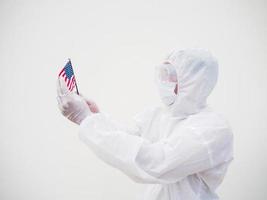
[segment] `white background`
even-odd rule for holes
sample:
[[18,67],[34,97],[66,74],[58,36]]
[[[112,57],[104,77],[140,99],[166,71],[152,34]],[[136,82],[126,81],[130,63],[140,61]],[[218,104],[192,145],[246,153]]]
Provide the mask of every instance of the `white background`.
[[262,200],[267,199],[266,187],[267,183],[267,136],[267,107],[267,68],[266,63],[267,41],[267,4],[265,0],[183,1],[146,1],[142,0],[128,1],[45,1],[2,1],[0,3],[0,83],[1,88],[0,109],[0,200],[7,200],[86,200],[115,200],[122,199],[133,200],[142,189],[142,185],[134,183],[119,171],[105,164],[94,155],[78,138],[78,127],[62,117],[57,107],[56,96],[56,82],[57,74],[64,65],[68,57],[72,58],[80,92],[96,101],[101,109],[119,119],[127,121],[134,114],[148,105],[160,103],[153,81],[154,66],[160,63],[167,53],[174,48],[203,47],[210,49],[219,61],[220,68],[219,81],[209,100],[210,105],[216,110],[224,114],[232,125],[235,139],[235,159],[231,164],[225,179],[218,192],[222,200]]

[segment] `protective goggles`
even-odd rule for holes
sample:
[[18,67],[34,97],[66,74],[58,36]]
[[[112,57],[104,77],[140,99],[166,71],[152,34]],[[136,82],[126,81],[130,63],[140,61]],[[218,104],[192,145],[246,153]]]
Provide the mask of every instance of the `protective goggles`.
[[155,74],[156,72],[155,77],[156,81],[164,83],[171,82],[177,82],[177,75],[175,67],[169,63],[165,63],[163,64],[162,64],[158,66],[156,66]]

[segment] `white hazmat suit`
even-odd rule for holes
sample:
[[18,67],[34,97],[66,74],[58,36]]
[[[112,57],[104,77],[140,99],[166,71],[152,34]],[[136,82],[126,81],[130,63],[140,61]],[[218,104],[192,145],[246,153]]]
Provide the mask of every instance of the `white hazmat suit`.
[[206,100],[217,82],[218,68],[217,61],[207,50],[201,49],[184,49],[186,50],[174,51],[163,61],[174,66],[177,74],[178,88],[178,93],[175,98],[175,101],[163,106],[153,108],[149,108],[134,117],[136,127],[126,127],[114,119],[109,115],[101,112],[87,116],[80,124],[79,133],[81,140],[100,158],[107,163],[119,169],[133,180],[137,182],[146,184],[146,189],[141,198],[143,200],[214,200],[220,199],[216,193],[216,189],[222,182],[227,170],[228,165],[233,159],[233,137],[231,129],[225,119],[211,110],[206,104]]

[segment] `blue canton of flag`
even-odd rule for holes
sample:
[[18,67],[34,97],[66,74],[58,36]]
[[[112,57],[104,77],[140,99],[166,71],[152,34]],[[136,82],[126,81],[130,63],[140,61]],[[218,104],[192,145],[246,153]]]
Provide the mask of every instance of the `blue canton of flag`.
[[72,66],[71,61],[69,60],[59,74],[58,77],[62,77],[65,81],[69,90],[72,91],[76,85],[76,82]]

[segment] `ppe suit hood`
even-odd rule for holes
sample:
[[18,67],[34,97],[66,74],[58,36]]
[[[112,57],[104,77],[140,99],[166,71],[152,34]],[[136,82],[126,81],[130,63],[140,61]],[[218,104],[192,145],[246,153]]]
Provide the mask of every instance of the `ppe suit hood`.
[[182,119],[187,117],[188,115],[193,114],[198,112],[202,109],[206,107],[206,100],[216,84],[218,75],[218,65],[217,61],[211,54],[208,50],[198,48],[194,49],[176,50],[169,54],[164,61],[172,64],[175,68],[177,72],[178,88],[178,93],[175,101],[172,105],[167,107],[168,111],[170,112],[171,116]]

